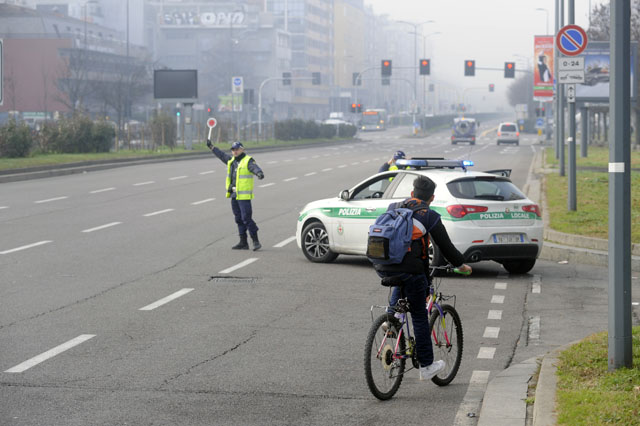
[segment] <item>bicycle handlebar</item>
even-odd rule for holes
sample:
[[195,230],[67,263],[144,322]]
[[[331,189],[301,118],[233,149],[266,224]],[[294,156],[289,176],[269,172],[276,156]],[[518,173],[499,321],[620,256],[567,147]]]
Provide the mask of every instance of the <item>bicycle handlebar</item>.
[[462,271],[458,268],[450,264],[446,265],[440,266],[430,266],[428,267],[432,270],[443,270],[447,272],[452,272],[461,275],[467,276],[471,274],[471,271]]

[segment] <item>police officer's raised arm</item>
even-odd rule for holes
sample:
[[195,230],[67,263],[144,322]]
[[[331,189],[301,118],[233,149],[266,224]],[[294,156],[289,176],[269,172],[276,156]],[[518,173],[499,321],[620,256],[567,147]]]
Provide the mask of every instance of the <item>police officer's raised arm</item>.
[[229,163],[227,162],[232,159],[232,156],[222,151],[218,148],[214,146],[210,149],[212,149],[212,153],[218,157],[224,164],[225,164]]
[[249,171],[256,175],[260,180],[264,178],[264,174],[262,170],[257,164],[253,158],[252,157],[249,161],[248,166]]

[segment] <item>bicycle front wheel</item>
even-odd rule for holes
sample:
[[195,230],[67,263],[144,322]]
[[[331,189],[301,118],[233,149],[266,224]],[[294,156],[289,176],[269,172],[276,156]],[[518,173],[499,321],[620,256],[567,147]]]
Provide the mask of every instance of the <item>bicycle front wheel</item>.
[[463,348],[463,332],[460,318],[454,307],[450,305],[445,304],[441,306],[443,316],[435,305],[429,321],[433,346],[434,360],[444,360],[446,364],[445,369],[440,373],[432,378],[433,382],[441,387],[447,385],[455,378],[461,363]]
[[[398,359],[397,354],[405,355],[406,345],[404,333],[400,334],[401,324],[392,314],[383,314],[374,321],[368,334],[365,347],[364,358],[365,373],[367,385],[374,396],[381,400],[389,400],[397,391],[402,381],[405,368],[405,358]],[[398,354],[394,351],[398,348]]]

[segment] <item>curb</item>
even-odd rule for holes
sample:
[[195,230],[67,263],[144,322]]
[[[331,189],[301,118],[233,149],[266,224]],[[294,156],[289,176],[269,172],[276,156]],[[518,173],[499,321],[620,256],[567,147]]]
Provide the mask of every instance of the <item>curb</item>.
[[489,382],[483,399],[477,426],[502,426],[525,425],[527,420],[527,405],[526,401],[529,383],[538,368],[538,357],[533,357],[521,363],[513,365],[499,373]]

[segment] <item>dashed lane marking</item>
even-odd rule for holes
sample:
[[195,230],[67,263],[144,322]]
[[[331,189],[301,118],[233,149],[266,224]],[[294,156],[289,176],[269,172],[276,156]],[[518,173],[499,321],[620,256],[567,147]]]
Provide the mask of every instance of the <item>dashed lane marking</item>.
[[55,356],[80,344],[96,336],[97,335],[87,334],[85,335],[81,335],[73,339],[32,358],[5,371],[7,373],[21,373]]
[[529,340],[538,340],[540,337],[540,316],[529,317]]
[[218,273],[222,274],[227,274],[250,264],[258,260],[258,258],[250,258],[238,264],[223,270]]
[[502,282],[498,282],[494,284],[494,289],[501,290],[506,290],[507,286],[507,283]]
[[493,295],[491,299],[491,303],[494,304],[503,304],[504,302],[505,296],[503,295]]
[[103,192],[111,191],[117,189],[114,187],[108,187],[110,188],[106,188],[90,191],[90,194],[102,193]]
[[166,209],[158,211],[157,211],[142,215],[145,217],[149,217],[166,213],[173,211],[175,210],[173,209]]
[[283,247],[296,239],[295,235],[280,242],[273,246],[275,248],[279,248]]
[[0,210],[10,208],[7,206],[0,206]]
[[43,241],[42,241],[27,245],[7,250],[3,251],[0,251],[0,255],[1,253],[2,255],[20,251],[35,247],[53,242],[50,240],[45,240]]
[[479,350],[477,357],[479,359],[493,359],[495,354],[496,348],[492,347],[480,347]]
[[298,179],[297,177],[292,177],[290,178],[285,179],[282,181],[287,182],[292,181]]
[[88,233],[104,229],[111,227],[116,226],[122,223],[123,222],[113,222],[107,224],[92,228],[86,229],[81,232],[86,233]]
[[311,176],[317,174],[317,172],[311,172],[304,175],[305,176]]
[[133,184],[133,186],[140,186],[147,185],[155,183],[155,181],[144,181],[146,182],[141,182]]
[[187,178],[189,176],[183,175],[182,176],[178,176],[169,178],[170,181],[178,180]]
[[194,290],[193,288],[184,288],[172,294],[153,303],[138,309],[144,311],[149,311],[154,309],[180,297]]
[[533,277],[532,284],[532,293],[541,293],[541,277],[539,274],[535,274]]
[[332,168],[326,168],[321,170],[323,171],[321,172],[327,172],[333,170]]
[[500,327],[486,327],[483,336],[483,338],[498,338]]
[[35,204],[39,204],[44,203],[56,201],[66,199],[69,197],[67,196],[62,196],[53,198],[48,199],[40,200],[34,202]]
[[214,173],[216,171],[210,170],[212,171],[208,171],[200,172],[199,175],[205,175]]
[[276,184],[274,183],[269,183],[267,184],[259,185],[260,188],[268,187]]
[[192,202],[191,205],[198,205],[213,201],[216,199],[214,198],[207,198],[209,199],[199,200],[201,201]]
[[502,319],[502,310],[489,310],[488,314],[487,319],[500,320]]
[[338,168],[344,168],[348,166],[345,164],[341,164],[343,165],[339,165]]

